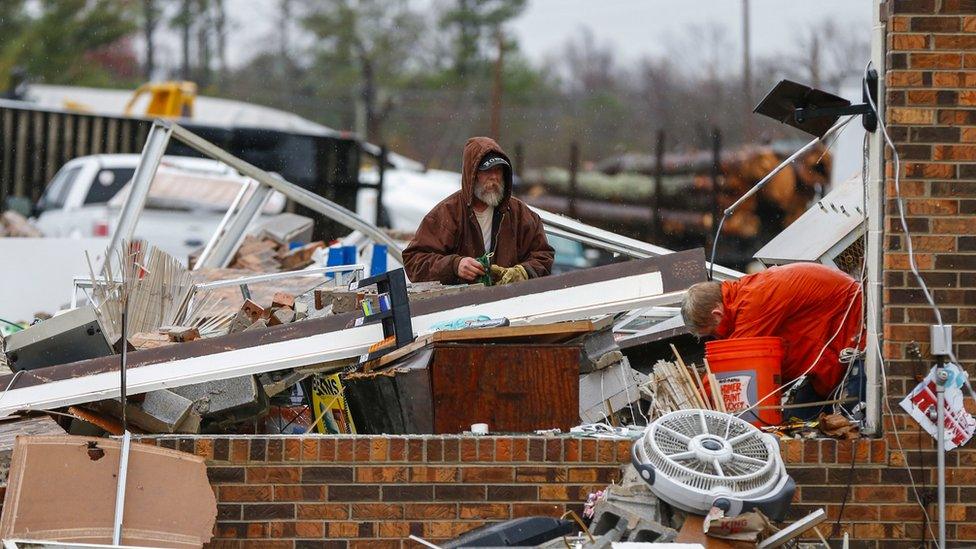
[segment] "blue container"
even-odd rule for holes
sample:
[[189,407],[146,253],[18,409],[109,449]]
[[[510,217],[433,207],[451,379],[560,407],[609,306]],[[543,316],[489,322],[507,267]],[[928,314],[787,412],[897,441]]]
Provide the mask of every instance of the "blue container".
[[374,244],[372,253],[372,257],[369,275],[371,277],[387,272],[388,265],[388,261],[387,257],[388,249],[387,245],[379,244]]

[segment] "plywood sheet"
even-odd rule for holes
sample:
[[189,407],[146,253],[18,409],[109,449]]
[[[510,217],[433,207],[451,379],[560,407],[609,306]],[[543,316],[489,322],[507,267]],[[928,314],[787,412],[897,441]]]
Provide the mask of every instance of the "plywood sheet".
[[579,363],[580,347],[573,345],[515,345],[435,344],[434,357],[430,367],[435,433],[459,433],[470,428],[473,423],[487,423],[491,432],[532,432],[539,429],[558,428],[567,431],[579,422]]
[[[0,526],[0,538],[42,539],[84,543],[111,543],[121,442],[104,438],[64,436],[27,436],[16,440]],[[125,497],[122,544],[172,548],[199,548],[211,538],[216,516],[216,500],[207,478],[204,459],[197,456],[138,443],[130,446]]]

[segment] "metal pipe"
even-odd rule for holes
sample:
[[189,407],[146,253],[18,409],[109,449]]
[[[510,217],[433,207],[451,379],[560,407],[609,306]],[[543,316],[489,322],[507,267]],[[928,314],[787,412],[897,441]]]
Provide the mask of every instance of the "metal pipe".
[[274,189],[302,205],[314,210],[347,227],[363,232],[375,242],[388,245],[388,251],[398,262],[402,263],[402,254],[398,243],[377,227],[346,208],[301,187],[274,176],[231,154],[179,125],[171,124],[172,136],[194,149],[235,169],[242,174]]
[[194,284],[195,291],[208,290],[217,288],[270,281],[305,276],[309,276],[332,273],[351,271],[358,273],[365,272],[365,264],[352,264],[350,265],[343,265],[320,267],[295,271],[289,271],[264,274],[225,280]]
[[215,232],[207,246],[212,245],[210,252],[207,256],[202,255],[195,265],[194,269],[210,267],[219,268],[225,268],[231,263],[238,248],[244,239],[246,231],[251,224],[260,214],[268,200],[272,195],[273,189],[255,181],[247,186],[253,186],[253,192],[249,198],[241,204],[239,209],[232,214],[225,231]]
[[[673,250],[631,238],[586,224],[568,217],[530,206],[531,210],[541,217],[546,232],[553,235],[562,237],[594,247],[623,254],[635,258],[657,257],[675,253]],[[715,266],[714,270],[719,274],[718,280],[733,280],[742,277],[744,273],[721,266]],[[711,263],[706,261],[706,269],[711,268]]]
[[[864,433],[873,436],[880,436],[883,430],[882,414],[883,394],[880,353],[882,337],[882,287],[884,228],[884,174],[885,166],[883,137],[879,131],[869,135],[868,195],[866,208],[867,218],[867,239],[865,255],[867,278],[865,290],[866,302],[866,358],[865,362],[866,384],[866,407]],[[882,0],[874,0],[873,11],[874,15],[871,41],[872,45],[872,61],[875,67],[885,67],[885,23],[881,20]],[[882,123],[885,111],[884,71],[882,69],[878,84],[877,109]]]
[[945,386],[948,376],[940,357],[936,375],[937,397],[937,424],[936,428],[937,448],[937,467],[938,531],[938,549],[945,549],[946,536],[945,511],[946,472],[945,465]]
[[723,211],[724,216],[730,216],[741,204],[754,195],[760,190],[774,177],[785,168],[794,162],[797,158],[816,145],[825,141],[828,137],[848,123],[851,117],[840,120],[827,130],[823,136],[815,138],[799,149],[778,165],[735,202]]
[[257,182],[249,182],[243,185],[226,212],[211,238],[208,242],[198,258],[196,263],[190,267],[193,270],[200,268],[203,262],[211,253],[219,237],[224,231],[233,216],[233,213],[237,211],[243,199],[247,192]]
[[121,538],[124,508],[126,484],[128,461],[131,439],[131,434],[126,430],[123,437],[122,446],[120,453],[120,460],[118,477],[114,520],[113,537],[113,545],[121,545]]
[[154,178],[171,137],[173,126],[166,122],[158,121],[153,125],[147,138],[132,180],[129,184],[129,193],[123,205],[120,215],[112,233],[109,245],[106,254],[106,258],[114,257],[122,242],[131,242],[133,234],[148,195],[151,183]]

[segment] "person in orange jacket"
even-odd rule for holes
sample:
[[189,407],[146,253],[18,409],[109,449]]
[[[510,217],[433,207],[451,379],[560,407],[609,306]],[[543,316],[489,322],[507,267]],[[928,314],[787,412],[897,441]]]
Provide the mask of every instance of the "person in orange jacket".
[[[683,320],[691,332],[699,337],[713,336],[721,339],[770,336],[781,338],[783,343],[782,379],[784,384],[805,375],[808,379],[797,388],[793,402],[799,404],[829,400],[847,374],[848,378],[847,391],[863,398],[863,363],[856,359],[848,376],[848,364],[842,363],[842,357],[849,363],[863,350],[862,289],[860,283],[841,271],[818,263],[795,263],[771,268],[736,280],[703,282],[690,286],[681,308]],[[789,410],[783,415],[812,419],[821,411],[831,407],[821,405]],[[767,403],[779,401],[775,396]]]

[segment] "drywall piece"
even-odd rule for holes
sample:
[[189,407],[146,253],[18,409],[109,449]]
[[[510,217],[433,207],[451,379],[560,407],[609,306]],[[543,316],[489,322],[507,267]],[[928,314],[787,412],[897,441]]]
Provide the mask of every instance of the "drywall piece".
[[[0,521],[0,538],[36,539],[88,543],[110,543],[112,538],[121,441],[101,438],[62,436],[18,437],[14,449],[10,475]],[[207,478],[204,458],[144,444],[133,444],[129,451],[121,544],[171,548],[198,548],[210,540],[216,519],[216,500]]]
[[[513,325],[538,324],[582,319],[646,307],[673,300],[676,294],[705,278],[703,251],[699,249],[643,260],[630,261],[512,284],[419,301],[411,305],[413,327],[419,334],[428,331],[438,323],[476,315],[510,318]],[[308,320],[304,322],[211,338],[129,354],[127,368],[128,393],[134,394],[216,380],[300,367],[359,356],[384,337],[380,325],[346,328],[358,315],[351,313]],[[15,380],[0,405],[0,417],[25,409],[46,409],[118,397],[118,360],[106,357],[36,371]],[[12,382],[10,376],[0,376],[0,385]]]
[[640,398],[639,386],[647,380],[647,376],[632,369],[627,359],[623,358],[620,362],[612,366],[580,376],[579,405],[581,422],[592,423],[605,421],[608,412],[606,402],[609,402],[611,412],[617,412]]

